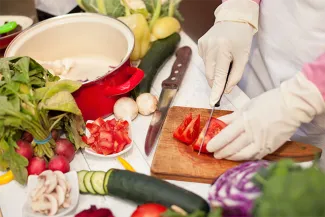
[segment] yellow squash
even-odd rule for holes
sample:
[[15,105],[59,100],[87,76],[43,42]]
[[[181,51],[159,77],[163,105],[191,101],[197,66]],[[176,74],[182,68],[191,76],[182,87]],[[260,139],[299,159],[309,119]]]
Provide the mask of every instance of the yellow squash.
[[124,159],[120,157],[117,157],[118,159],[125,169],[130,171],[135,172],[135,169]]
[[8,172],[0,176],[0,185],[6,184],[13,180],[14,178],[13,174],[11,170],[8,171]]
[[181,26],[179,22],[176,18],[172,17],[162,17],[164,18],[159,18],[154,24],[152,28],[152,35],[157,39],[162,39],[166,38],[176,32],[179,32],[181,28]]
[[133,32],[135,39],[135,46],[131,55],[130,59],[133,61],[141,59],[146,53],[148,51],[150,44],[150,31],[146,18],[141,14],[134,14],[127,16],[123,17],[119,17],[118,19],[125,23]]

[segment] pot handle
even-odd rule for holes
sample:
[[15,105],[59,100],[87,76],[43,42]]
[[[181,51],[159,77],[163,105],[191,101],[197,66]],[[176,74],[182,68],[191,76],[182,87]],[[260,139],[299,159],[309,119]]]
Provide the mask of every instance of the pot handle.
[[111,96],[113,96],[125,94],[129,92],[135,88],[142,80],[144,76],[144,72],[141,69],[133,67],[127,67],[126,69],[126,73],[131,76],[127,81],[120,85],[116,86],[107,86],[105,89],[105,94]]

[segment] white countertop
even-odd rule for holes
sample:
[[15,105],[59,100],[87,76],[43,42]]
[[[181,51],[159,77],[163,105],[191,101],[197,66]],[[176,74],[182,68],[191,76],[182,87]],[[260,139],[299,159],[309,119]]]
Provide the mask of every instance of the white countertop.
[[[192,49],[192,59],[183,81],[182,85],[177,94],[172,105],[176,105],[190,107],[205,108],[209,108],[209,100],[210,88],[207,83],[204,73],[204,65],[198,54],[196,43],[191,40],[183,31],[181,34],[182,38],[180,46],[190,46]],[[151,116],[139,116],[133,121],[132,130],[134,145],[132,149],[122,157],[126,159],[135,169],[138,172],[150,175],[150,167],[155,149],[148,158],[144,152],[145,139]],[[22,217],[22,208],[26,198],[26,188],[20,185],[17,182],[13,181],[0,187],[0,207],[4,217]],[[135,209],[137,205],[108,196],[81,195],[79,201],[78,207],[72,215],[90,207],[90,205],[95,205],[98,207],[106,207],[112,210],[113,214],[117,217],[125,217],[130,216]],[[115,159],[96,158],[85,153],[78,152],[71,164],[71,170],[101,170],[106,171],[111,168],[118,168],[123,169],[122,165]],[[242,107],[250,99],[236,86],[231,94],[224,95],[221,104],[221,109],[232,110],[236,110]],[[151,92],[159,97],[161,90],[161,82],[169,76],[175,56],[168,61],[155,80]],[[208,184],[174,181],[169,181],[175,184],[192,191],[206,199],[207,197],[209,186]]]

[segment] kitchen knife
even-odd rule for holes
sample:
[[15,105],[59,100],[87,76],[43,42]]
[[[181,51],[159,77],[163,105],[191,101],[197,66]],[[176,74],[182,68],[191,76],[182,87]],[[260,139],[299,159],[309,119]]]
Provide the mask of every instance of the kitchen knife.
[[191,47],[186,46],[179,48],[176,52],[176,59],[173,65],[172,70],[170,75],[167,79],[162,82],[162,91],[159,98],[158,109],[154,112],[147,134],[145,144],[145,152],[147,156],[150,154],[159,136],[159,134],[167,114],[169,108],[182,82],[184,76],[189,64],[191,58],[192,52]]
[[226,86],[229,76],[232,66],[232,62],[231,62],[229,67],[229,71],[228,71],[225,84],[221,95],[219,100],[218,101],[213,107],[211,110],[209,118],[207,123],[204,129],[205,130],[203,138],[201,142],[200,147],[198,154],[199,155],[200,155],[203,144],[205,140],[205,137],[211,121],[215,108],[216,107],[220,107],[220,104],[222,96],[224,93]]

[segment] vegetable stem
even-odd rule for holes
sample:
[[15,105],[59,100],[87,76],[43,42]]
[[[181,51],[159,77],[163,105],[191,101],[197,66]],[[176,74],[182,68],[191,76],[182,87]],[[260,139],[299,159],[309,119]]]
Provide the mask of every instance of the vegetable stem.
[[125,12],[126,16],[130,16],[131,14],[130,9],[127,4],[126,0],[122,0],[123,4],[125,8]]
[[174,0],[169,0],[169,4],[168,15],[169,17],[173,17],[174,13],[175,5]]
[[261,185],[265,185],[267,181],[260,175],[257,173],[255,177],[255,178]]
[[153,26],[157,19],[159,18],[161,10],[161,0],[157,0],[157,4],[155,10],[154,8],[154,13],[152,18],[149,24],[150,29],[152,29]]
[[54,122],[51,126],[49,130],[51,133],[52,130],[55,126],[62,118],[66,116],[66,114],[63,114],[58,116],[59,118],[56,120]]

